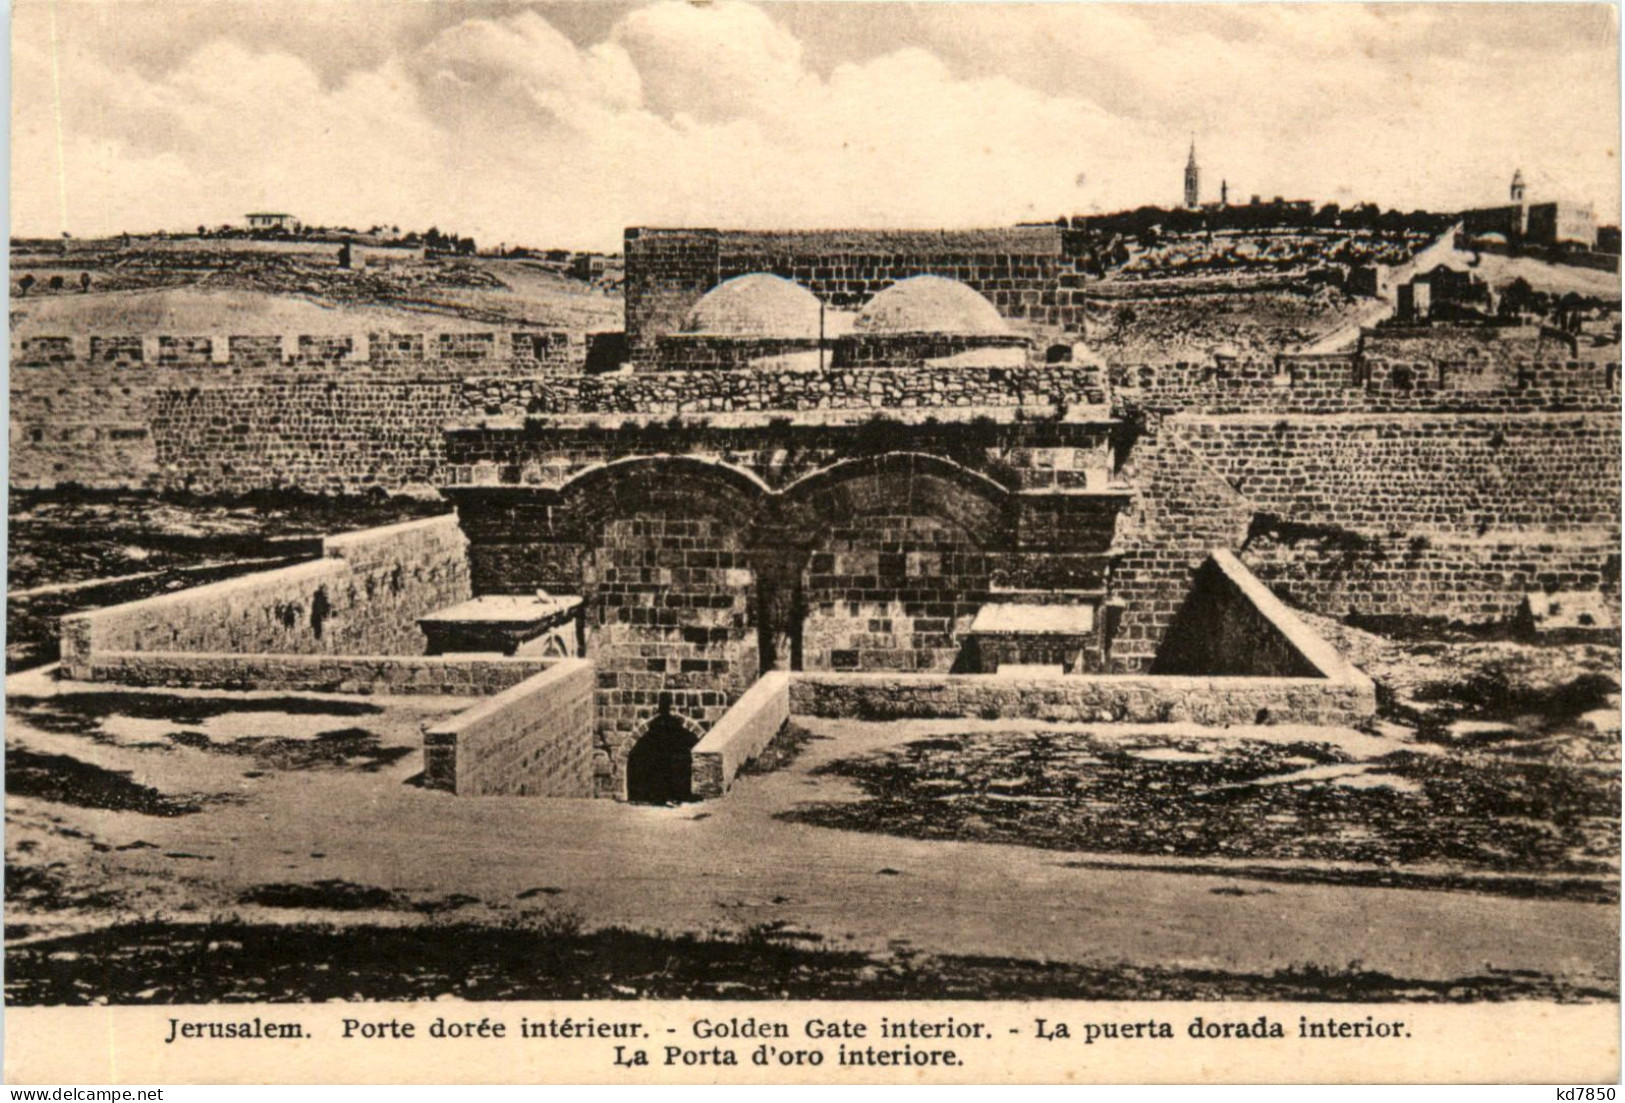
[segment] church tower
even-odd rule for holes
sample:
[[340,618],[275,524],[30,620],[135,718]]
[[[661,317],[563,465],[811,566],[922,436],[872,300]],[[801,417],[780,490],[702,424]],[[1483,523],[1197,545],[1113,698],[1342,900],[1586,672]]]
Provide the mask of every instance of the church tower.
[[1184,206],[1193,210],[1199,206],[1200,198],[1200,171],[1197,163],[1193,135],[1191,142],[1189,154],[1184,174]]
[[1521,239],[1527,236],[1529,213],[1526,197],[1526,185],[1520,168],[1515,170],[1510,187],[1510,198],[1516,209],[1516,238]]

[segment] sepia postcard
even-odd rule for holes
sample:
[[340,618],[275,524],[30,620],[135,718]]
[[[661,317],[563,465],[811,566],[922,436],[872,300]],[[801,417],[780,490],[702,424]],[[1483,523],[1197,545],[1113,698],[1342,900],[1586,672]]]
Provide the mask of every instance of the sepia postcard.
[[1612,4],[1187,4],[468,0],[17,0],[12,16],[4,889],[5,1078],[9,1084],[516,1083],[1618,1083],[1620,1076],[1620,18]]

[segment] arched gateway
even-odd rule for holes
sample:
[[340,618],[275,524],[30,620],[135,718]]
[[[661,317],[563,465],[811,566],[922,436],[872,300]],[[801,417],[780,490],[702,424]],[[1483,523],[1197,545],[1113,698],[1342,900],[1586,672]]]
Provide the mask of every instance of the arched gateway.
[[637,803],[680,803],[694,799],[691,781],[692,750],[701,736],[680,718],[667,712],[653,718],[632,746],[626,759],[626,796],[629,801]]

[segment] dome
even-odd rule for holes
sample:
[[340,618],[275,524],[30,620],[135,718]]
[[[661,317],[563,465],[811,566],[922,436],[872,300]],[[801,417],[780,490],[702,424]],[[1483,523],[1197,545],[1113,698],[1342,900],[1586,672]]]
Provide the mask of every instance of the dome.
[[875,334],[933,333],[985,336],[1009,335],[1011,331],[992,303],[967,285],[944,277],[923,275],[902,280],[874,296],[859,313],[855,326],[856,332]]
[[821,302],[809,290],[793,282],[767,273],[753,273],[724,281],[703,296],[688,314],[682,329],[686,333],[740,337],[819,338]]

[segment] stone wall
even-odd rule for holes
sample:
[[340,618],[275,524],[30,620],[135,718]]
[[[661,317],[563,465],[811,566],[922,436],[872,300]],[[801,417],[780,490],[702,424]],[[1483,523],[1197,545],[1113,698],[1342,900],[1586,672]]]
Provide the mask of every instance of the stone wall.
[[11,479],[15,486],[143,487],[235,492],[282,486],[330,494],[432,487],[467,477],[447,469],[445,426],[475,427],[482,418],[622,414],[646,417],[753,412],[790,417],[820,411],[958,415],[1105,405],[1110,400],[1121,415],[1241,414],[1613,412],[1619,405],[1618,363],[1555,358],[1398,361],[1352,356],[1151,365],[941,363],[819,368],[815,352],[744,365],[714,340],[700,341],[694,369],[583,375],[581,342],[557,333],[508,334],[375,334],[364,337],[232,337],[224,350],[206,338],[35,338],[18,342],[11,377]]
[[1316,532],[1313,525],[1291,525],[1282,530],[1262,525],[1239,553],[1246,564],[1278,593],[1298,606],[1333,616],[1351,616],[1366,621],[1436,621],[1491,625],[1515,619],[1528,592],[1600,592],[1616,603],[1620,594],[1620,545],[1617,533],[1600,532],[1587,536],[1503,535],[1499,537],[1383,536],[1365,537],[1338,530]]
[[1501,531],[1582,532],[1618,526],[1620,430],[1618,414],[1532,414],[1503,416],[1365,415],[1278,418],[1254,415],[1217,418],[1181,417],[1165,424],[1256,509],[1297,521],[1331,524],[1366,533],[1449,534],[1472,536]]
[[1366,414],[1329,416],[1181,415],[1139,421],[1123,470],[1140,492],[1119,525],[1111,591],[1125,611],[1111,655],[1117,669],[1142,669],[1153,660],[1209,548],[1232,548],[1267,583],[1296,605],[1329,615],[1437,619],[1483,624],[1508,619],[1528,591],[1619,589],[1619,424],[1618,413],[1480,414]]
[[471,597],[465,538],[453,514],[327,538],[321,559],[278,570],[264,572],[62,618],[62,664],[69,677],[87,677],[91,658],[103,652],[172,652],[334,655],[421,655],[425,643],[416,618]]
[[591,663],[578,659],[564,659],[464,712],[424,730],[425,787],[449,791],[461,796],[518,796],[589,797],[593,795],[594,675]]
[[151,487],[233,492],[287,486],[315,492],[338,493],[438,482],[444,423],[474,410],[482,379],[578,379],[584,352],[581,340],[562,333],[528,331],[506,334],[373,334],[360,338],[231,336],[224,348],[208,337],[27,338],[14,345],[10,376],[11,416],[11,486]]
[[680,455],[726,463],[766,486],[780,488],[839,462],[901,452],[928,454],[983,474],[1017,490],[1105,490],[1110,476],[1114,423],[1099,409],[1077,409],[1062,416],[1052,407],[991,406],[948,410],[916,409],[676,415],[534,416],[525,419],[491,418],[456,426],[447,432],[448,485],[454,498],[462,487],[557,487],[598,466],[631,458]]
[[[648,454],[638,443],[642,428],[605,448],[624,459],[585,468],[556,486],[515,484],[447,488],[468,533],[475,591],[517,592],[538,587],[583,595],[588,657],[599,667],[600,790],[622,793],[625,756],[653,718],[669,714],[703,734],[765,670],[777,667],[954,670],[971,617],[996,590],[1017,595],[1046,588],[1103,591],[1114,516],[1128,495],[1122,487],[1012,490],[984,474],[935,455],[835,447],[811,471],[812,443],[765,421],[748,451],[791,467],[795,474],[768,469],[777,487],[736,462],[685,455]],[[928,431],[982,446],[1013,430],[1027,464],[1059,426],[1010,423],[967,432],[968,426],[933,426]],[[576,448],[568,439],[518,426],[502,447]],[[751,432],[695,425],[694,433],[723,432],[725,441],[744,446]],[[877,450],[905,438],[891,426],[865,446]],[[1100,426],[1081,425],[1076,443],[1104,444]]]
[[670,714],[686,720],[702,733],[715,723],[757,678],[759,664],[753,574],[727,504],[702,500],[678,487],[651,487],[634,515],[610,520],[586,556],[582,582],[588,656],[598,669],[598,789],[613,795],[624,794],[626,759],[641,732],[657,715]]
[[1428,355],[1425,349],[1411,348],[1408,355],[1287,355],[1259,361],[1221,357],[1198,363],[1112,364],[1108,370],[1110,391],[1118,405],[1160,413],[1241,414],[1267,412],[1289,414],[1463,412],[1519,413],[1570,410],[1601,411],[1617,409],[1621,398],[1618,360],[1575,360],[1563,348],[1546,357],[1487,356],[1471,359]]
[[696,368],[692,370],[613,374],[570,379],[559,377],[481,379],[465,391],[469,413],[491,415],[624,413],[650,415],[738,412],[774,412],[788,414],[826,410],[852,411],[1002,409],[1036,405],[1060,406],[1104,404],[1107,398],[1104,370],[1095,365],[1066,363],[1013,366],[926,364],[902,367],[855,367],[818,371],[815,359],[810,366]]
[[1111,585],[1114,601],[1121,603],[1122,617],[1110,648],[1114,670],[1148,669],[1198,570],[1215,548],[1236,548],[1242,545],[1256,509],[1166,422],[1135,426],[1138,434],[1125,459],[1124,474],[1137,487],[1133,508],[1120,518],[1116,540],[1122,552],[1115,558]]
[[625,237],[626,331],[634,355],[646,359],[662,334],[675,332],[702,294],[726,279],[762,271],[797,282],[837,309],[856,309],[889,285],[914,275],[933,274],[964,282],[989,299],[1004,317],[1053,329],[1077,329],[1083,322],[1083,279],[1065,248],[1066,231],[1052,225],[964,231],[840,231],[762,232],[685,229],[628,228]]
[[661,371],[675,372],[744,370],[759,362],[810,353],[816,359],[819,349],[818,339],[761,337],[748,339],[702,334],[679,333],[662,335],[658,340],[658,353],[655,365]]
[[969,718],[1091,723],[1192,723],[1213,726],[1260,724],[1353,725],[1376,711],[1373,685],[1362,677],[1347,682],[1322,679],[1108,675],[1062,675],[1034,678],[987,675],[804,673],[793,678],[789,696],[792,715],[888,720],[930,718]]
[[[1024,336],[965,335],[948,333],[915,333],[893,334],[855,333],[836,338],[831,344],[831,366],[836,369],[875,367],[923,367],[928,365],[953,368],[969,367],[966,358],[977,357],[1020,366],[1025,364],[1031,342]],[[950,365],[934,365],[933,361],[947,361],[955,358],[960,360]]]
[[787,671],[765,673],[712,728],[692,750],[692,791],[696,798],[707,799],[724,796],[740,769],[758,755],[784,727],[790,716],[789,688],[792,676]]
[[95,651],[68,675],[88,681],[152,687],[406,695],[479,696],[498,693],[546,669],[551,660],[494,656],[456,656],[263,654],[145,651],[137,652]]

